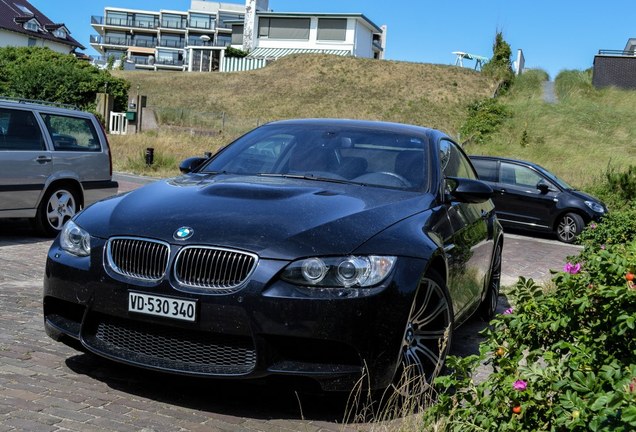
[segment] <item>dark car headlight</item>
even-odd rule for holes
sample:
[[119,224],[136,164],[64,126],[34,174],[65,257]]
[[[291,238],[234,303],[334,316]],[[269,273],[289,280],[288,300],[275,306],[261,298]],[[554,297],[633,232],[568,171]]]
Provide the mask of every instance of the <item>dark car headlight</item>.
[[89,256],[91,251],[90,242],[90,236],[87,231],[86,231],[72,221],[70,219],[64,226],[60,234],[60,245],[62,249],[72,254],[79,256]]
[[585,205],[591,209],[593,211],[599,213],[603,213],[605,212],[605,208],[601,204],[594,201],[591,201],[588,200],[584,201]]
[[326,257],[313,257],[294,261],[285,268],[282,274],[282,280],[299,285],[320,287],[345,288],[370,287],[381,283],[390,273],[397,259],[395,256],[381,256],[372,255],[368,256]]

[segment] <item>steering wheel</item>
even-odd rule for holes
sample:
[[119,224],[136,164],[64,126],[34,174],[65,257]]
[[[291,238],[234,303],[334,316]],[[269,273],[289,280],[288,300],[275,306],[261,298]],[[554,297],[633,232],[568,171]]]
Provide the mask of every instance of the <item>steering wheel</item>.
[[411,183],[405,178],[397,173],[391,172],[374,172],[370,173],[366,173],[351,180],[357,182],[364,183],[368,183],[387,186],[398,187],[412,187]]

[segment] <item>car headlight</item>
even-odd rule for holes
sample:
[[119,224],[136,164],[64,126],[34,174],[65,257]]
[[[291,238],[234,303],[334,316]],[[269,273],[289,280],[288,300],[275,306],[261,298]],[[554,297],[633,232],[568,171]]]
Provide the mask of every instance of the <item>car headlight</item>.
[[60,244],[62,249],[72,254],[79,256],[86,256],[90,255],[91,248],[90,245],[90,236],[87,231],[86,231],[70,220],[64,226],[60,235]]
[[604,207],[600,204],[596,202],[592,201],[584,201],[585,205],[595,212],[600,213],[604,213],[605,211]]
[[392,269],[397,259],[395,256],[370,256],[325,257],[313,257],[295,261],[288,265],[282,273],[282,279],[298,285],[307,286],[338,288],[345,288],[370,287],[378,284],[386,278]]

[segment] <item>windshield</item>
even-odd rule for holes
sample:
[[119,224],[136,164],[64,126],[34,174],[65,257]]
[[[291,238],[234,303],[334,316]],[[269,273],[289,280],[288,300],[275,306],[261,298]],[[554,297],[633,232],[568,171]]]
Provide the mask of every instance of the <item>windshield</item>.
[[568,190],[573,190],[575,189],[563,180],[559,178],[554,174],[541,167],[538,167],[539,169],[543,174],[545,176],[550,180],[558,185],[563,189]]
[[290,177],[311,180],[342,182],[419,191],[428,189],[428,143],[425,136],[408,135],[392,131],[355,127],[320,125],[274,125],[260,127],[240,138],[205,165],[198,172]]

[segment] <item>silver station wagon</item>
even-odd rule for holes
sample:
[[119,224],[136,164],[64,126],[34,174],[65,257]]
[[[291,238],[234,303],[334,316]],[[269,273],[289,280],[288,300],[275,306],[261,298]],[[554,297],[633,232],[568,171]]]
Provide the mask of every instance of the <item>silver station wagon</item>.
[[118,184],[112,180],[112,160],[105,132],[95,115],[79,110],[21,100],[0,99],[0,218],[31,218],[40,234],[53,237],[61,230],[65,222],[72,218],[83,207],[117,192]]

